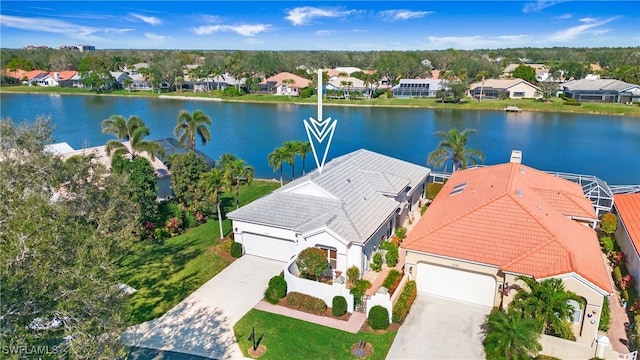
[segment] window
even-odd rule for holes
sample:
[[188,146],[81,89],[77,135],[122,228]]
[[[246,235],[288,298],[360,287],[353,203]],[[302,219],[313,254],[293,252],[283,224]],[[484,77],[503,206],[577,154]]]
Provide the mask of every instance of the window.
[[571,319],[573,324],[577,324],[581,322],[582,318],[582,308],[581,304],[574,300],[569,300],[567,303],[572,306],[574,310],[572,316],[571,314]]
[[523,92],[514,92],[513,95],[515,97],[524,97],[525,95],[525,93]]
[[317,247],[324,251],[326,255],[331,268],[334,269],[338,268],[337,267],[337,249],[319,246]]

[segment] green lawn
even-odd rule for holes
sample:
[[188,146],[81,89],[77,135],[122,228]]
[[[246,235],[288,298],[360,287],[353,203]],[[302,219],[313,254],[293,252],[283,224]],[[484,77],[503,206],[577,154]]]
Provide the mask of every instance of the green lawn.
[[385,359],[391,345],[396,335],[396,331],[390,331],[385,334],[377,334],[362,332],[354,334],[274,314],[261,311],[255,309],[248,312],[234,327],[235,336],[244,355],[248,357],[247,350],[252,344],[247,338],[255,326],[256,336],[265,335],[260,343],[268,349],[260,359],[307,359],[311,358],[334,359],[352,359],[357,358],[350,353],[351,346],[363,339],[372,344],[375,352],[367,359]]
[[[127,301],[127,322],[132,325],[159,317],[181,301],[232,262],[224,247],[225,243],[218,240],[218,222],[212,219],[206,223],[185,233],[170,239],[161,244],[148,241],[137,241],[125,255],[118,262],[121,281],[139,290]],[[277,182],[255,181],[249,185],[242,185],[240,189],[241,206],[270,192],[279,186]],[[231,194],[225,192],[222,197],[227,213],[236,207]],[[231,220],[223,220],[223,229],[226,234],[231,230]]]

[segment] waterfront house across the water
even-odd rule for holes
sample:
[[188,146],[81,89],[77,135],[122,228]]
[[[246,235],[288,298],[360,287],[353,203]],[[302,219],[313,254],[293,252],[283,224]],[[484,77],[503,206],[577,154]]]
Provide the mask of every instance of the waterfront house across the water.
[[582,79],[568,82],[561,85],[565,96],[575,99],[581,102],[604,102],[629,103],[640,102],[640,85],[632,84],[613,79]]

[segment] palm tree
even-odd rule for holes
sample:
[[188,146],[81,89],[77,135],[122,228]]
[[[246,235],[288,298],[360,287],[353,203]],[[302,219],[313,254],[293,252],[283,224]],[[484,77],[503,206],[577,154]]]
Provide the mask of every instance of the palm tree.
[[220,157],[217,163],[217,167],[218,167],[225,172],[234,161],[238,160],[238,158],[235,154],[229,153],[223,153]]
[[512,310],[505,312],[495,308],[486,318],[481,328],[484,335],[483,343],[486,355],[488,359],[523,360],[528,360],[536,356],[543,349],[539,341],[540,333],[536,328],[536,323],[533,319],[520,316],[516,311]]
[[236,190],[236,208],[239,208],[239,190],[240,184],[243,179],[246,180],[247,184],[251,183],[254,177],[254,168],[246,163],[243,159],[237,159],[229,164],[226,171],[227,172],[226,177],[235,180]]
[[565,289],[561,279],[554,278],[546,279],[540,282],[530,277],[518,276],[517,279],[525,283],[529,289],[528,291],[524,290],[519,291],[515,296],[510,308],[520,311],[524,316],[536,320],[538,325],[537,329],[547,334],[560,336],[564,338],[573,336],[572,330],[567,331],[567,323],[575,310],[570,302],[572,300],[578,302],[582,301],[580,297],[574,293]]
[[220,191],[221,188],[229,186],[227,179],[224,174],[220,169],[216,168],[212,168],[209,172],[203,173],[200,180],[201,185],[206,192],[211,194],[211,200],[215,205],[218,216],[220,239],[223,239],[224,235],[222,225],[222,216],[219,197]]
[[291,91],[296,82],[294,79],[283,79],[282,82],[287,88],[287,93],[290,99],[291,95]]
[[181,110],[178,115],[177,121],[178,123],[174,129],[174,135],[178,138],[180,146],[187,148],[192,151],[195,151],[196,136],[200,138],[202,145],[206,144],[207,142],[211,140],[211,135],[208,126],[211,126],[212,122],[209,116],[205,114],[202,110],[196,110],[192,114],[185,110]]
[[298,147],[295,141],[287,141],[282,145],[285,150],[286,155],[284,161],[288,163],[291,167],[292,171],[292,180],[295,179],[295,157],[297,154],[297,149]]
[[296,154],[300,156],[302,161],[303,171],[303,175],[306,174],[306,169],[305,165],[306,155],[310,153],[312,149],[311,145],[309,141],[304,142],[302,141],[296,141]]
[[131,84],[133,83],[132,79],[131,79],[127,77],[122,81],[122,85],[127,88],[128,92],[130,93],[131,88]]
[[441,166],[450,159],[453,163],[452,173],[459,169],[465,169],[470,161],[474,166],[480,162],[484,162],[485,156],[480,150],[466,148],[469,134],[475,133],[476,129],[465,129],[460,133],[456,127],[447,132],[439,131],[434,134],[443,138],[438,145],[437,149],[429,153],[427,162],[437,168]]
[[280,183],[283,187],[283,165],[286,160],[287,156],[287,150],[282,147],[278,147],[268,155],[268,159],[269,165],[273,168],[274,172],[280,169]]
[[[164,148],[159,144],[155,142],[145,141],[144,137],[149,135],[150,131],[139,116],[133,115],[126,119],[121,115],[112,115],[111,117],[102,121],[101,125],[103,134],[112,134],[120,140],[109,140],[106,145],[106,151],[108,155],[114,154],[120,156],[126,153],[130,154],[133,160],[139,152],[146,152],[151,159],[155,159],[155,154],[164,154]],[[129,142],[129,147],[123,144],[123,140]]]

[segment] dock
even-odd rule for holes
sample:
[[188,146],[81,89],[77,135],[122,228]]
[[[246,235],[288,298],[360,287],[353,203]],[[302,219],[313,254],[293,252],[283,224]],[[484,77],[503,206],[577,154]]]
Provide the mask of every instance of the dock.
[[504,111],[509,112],[519,112],[522,110],[519,107],[515,106],[506,106],[504,109]]

